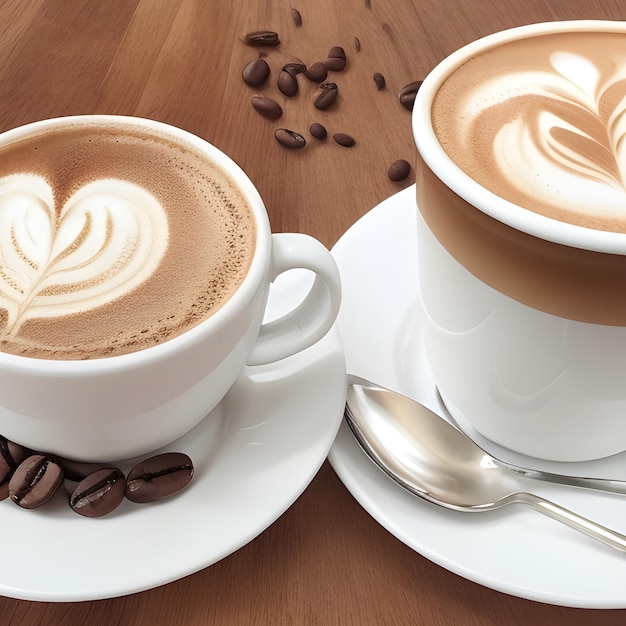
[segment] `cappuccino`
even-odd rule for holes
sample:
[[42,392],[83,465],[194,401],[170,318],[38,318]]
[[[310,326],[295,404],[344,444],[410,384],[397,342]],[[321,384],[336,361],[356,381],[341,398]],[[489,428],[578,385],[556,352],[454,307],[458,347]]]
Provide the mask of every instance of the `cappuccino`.
[[605,231],[626,233],[626,145],[623,139],[626,129],[626,33],[586,31],[543,34],[515,40],[487,49],[467,60],[448,75],[433,98],[432,124],[438,139],[450,158],[475,181],[497,195],[524,208],[567,223]]
[[177,336],[213,314],[237,290],[249,268],[255,251],[255,222],[250,206],[229,176],[210,159],[163,132],[139,127],[97,122],[54,127],[0,147],[0,351],[43,359],[88,359],[113,356],[147,348]]
[[[447,66],[444,76],[426,83],[432,91],[427,114],[437,146],[418,150],[417,195],[421,214],[439,241],[464,267],[494,289],[536,309],[573,320],[626,327],[626,257],[623,244],[603,249],[604,240],[626,234],[626,149],[621,137],[626,129],[626,31],[581,27],[572,31],[536,32],[488,45],[483,43]],[[438,149],[452,161],[434,172],[428,163]],[[422,137],[416,133],[418,148]],[[418,104],[423,107],[423,93]]]
[[413,131],[418,153],[416,176],[420,323],[424,349],[441,398],[455,421],[471,435],[494,442],[519,453],[557,461],[585,461],[615,454],[626,450],[626,202],[624,141],[626,126],[626,26],[624,22],[574,21],[534,24],[496,33],[471,43],[444,59],[424,80],[413,109]]

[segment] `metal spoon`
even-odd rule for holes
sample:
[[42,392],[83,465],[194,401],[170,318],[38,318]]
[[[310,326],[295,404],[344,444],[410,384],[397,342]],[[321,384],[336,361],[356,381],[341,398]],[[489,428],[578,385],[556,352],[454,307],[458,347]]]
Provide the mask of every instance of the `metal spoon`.
[[487,453],[462,432],[422,405],[404,396],[354,376],[349,376],[345,417],[357,440],[368,456],[396,482],[414,494],[444,507],[460,511],[477,512],[491,510],[514,503],[525,504],[615,549],[626,552],[626,536],[604,527],[543,498],[523,491],[526,476],[570,485],[626,494],[626,484],[622,481],[570,477],[513,467],[498,460]]

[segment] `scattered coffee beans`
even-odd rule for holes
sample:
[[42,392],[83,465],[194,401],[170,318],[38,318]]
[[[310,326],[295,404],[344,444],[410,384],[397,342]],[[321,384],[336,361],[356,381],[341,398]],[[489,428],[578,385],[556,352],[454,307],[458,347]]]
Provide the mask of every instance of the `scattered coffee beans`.
[[389,179],[395,182],[399,182],[405,180],[409,175],[411,171],[411,166],[409,162],[403,159],[400,159],[391,164],[388,170],[388,175]]
[[48,502],[56,492],[63,481],[63,470],[61,466],[52,456],[41,454],[34,454],[23,460],[15,470],[9,482],[9,495],[12,501],[23,508],[34,509]]
[[306,141],[304,137],[295,131],[283,128],[280,128],[275,131],[275,137],[278,142],[286,148],[295,149],[301,149],[305,147]]
[[340,145],[346,147],[353,147],[356,143],[355,139],[349,135],[344,133],[337,133],[333,135],[334,141]]
[[133,502],[144,503],[156,501],[175,494],[182,490],[192,479],[194,470],[191,460],[187,455],[180,453],[165,453],[150,458],[137,464],[129,473],[126,480],[126,497]]
[[265,46],[274,47],[279,45],[280,41],[278,33],[271,31],[254,31],[245,35],[243,40],[246,45],[255,46]]
[[69,504],[73,511],[86,517],[101,517],[113,511],[121,504],[125,495],[126,483],[124,475],[118,468],[112,467],[97,470],[86,477],[75,488],[69,498]]
[[293,20],[296,27],[301,27],[303,22],[302,23],[302,18],[301,14],[297,9],[293,8],[291,10]]
[[423,81],[419,80],[409,83],[402,88],[399,94],[399,100],[402,106],[408,110],[412,111],[417,93]]
[[305,72],[306,70],[306,65],[301,62],[291,62],[286,64],[282,68],[282,70],[290,73],[294,75]]
[[324,63],[320,62],[313,63],[304,73],[306,77],[310,80],[314,82],[320,83],[326,80],[328,73]]
[[327,135],[327,130],[322,124],[318,123],[312,123],[309,129],[310,134],[318,140],[322,140],[326,139]]
[[294,97],[298,92],[298,82],[296,76],[290,72],[283,69],[280,73],[277,84],[279,89],[282,93],[288,97]]
[[332,106],[336,101],[338,94],[338,88],[336,84],[330,82],[321,85],[321,91],[314,101],[314,105],[317,109],[324,110]]
[[346,56],[345,52],[343,48],[339,46],[333,46],[329,51],[327,60],[324,63],[327,70],[332,71],[341,71],[345,68],[346,64]]
[[373,78],[374,82],[375,83],[378,90],[380,91],[384,90],[386,86],[386,82],[384,77],[380,72],[379,74],[378,72],[373,74]]
[[266,60],[262,58],[258,58],[247,64],[242,73],[243,81],[250,86],[257,87],[263,85],[267,80],[270,74],[270,68]]
[[283,110],[279,103],[268,97],[258,96],[254,96],[251,100],[253,108],[261,115],[271,120],[277,120],[282,116]]

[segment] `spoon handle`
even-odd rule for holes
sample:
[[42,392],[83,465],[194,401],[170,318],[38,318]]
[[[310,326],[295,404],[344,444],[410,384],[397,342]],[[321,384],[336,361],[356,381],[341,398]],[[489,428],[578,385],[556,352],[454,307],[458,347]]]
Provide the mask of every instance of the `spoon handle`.
[[530,493],[519,492],[513,495],[512,501],[528,505],[540,512],[610,547],[618,550],[622,552],[626,552],[626,536],[605,527],[579,515],[550,501]]
[[580,477],[558,474],[536,470],[528,469],[516,466],[497,460],[497,463],[504,466],[518,474],[529,478],[542,480],[554,483],[616,494],[626,495],[626,481],[620,480],[585,477]]

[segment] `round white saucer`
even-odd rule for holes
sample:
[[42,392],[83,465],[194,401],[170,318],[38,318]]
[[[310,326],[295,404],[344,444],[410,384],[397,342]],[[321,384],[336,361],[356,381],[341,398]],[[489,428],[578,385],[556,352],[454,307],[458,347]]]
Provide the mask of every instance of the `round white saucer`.
[[[99,519],[86,519],[70,511],[65,494],[60,493],[41,509],[26,512],[9,501],[0,501],[0,525],[4,539],[0,564],[0,595],[22,599],[46,601],[75,601],[107,598],[137,592],[173,581],[213,564],[249,542],[276,520],[303,492],[325,459],[341,422],[345,400],[345,365],[338,333],[334,328],[323,340],[311,348],[272,365],[247,368],[218,407],[200,425],[166,449],[187,452],[193,460],[196,472],[191,485],[178,495],[158,503],[139,505],[126,501],[110,515]],[[296,301],[310,277],[296,270],[281,276],[272,288],[268,320]]]
[[[332,467],[356,499],[380,524],[408,546],[443,567],[480,584],[516,596],[564,606],[596,608],[626,608],[626,556],[520,505],[478,515],[449,511],[415,497],[399,487],[368,459],[343,423],[329,456]],[[350,228],[333,249],[343,281],[343,302],[338,325],[344,348],[347,370],[415,398],[442,415],[446,415],[422,349],[418,307],[416,212],[414,184],[380,204]],[[535,492],[620,532],[626,533],[626,497],[537,482]],[[570,464],[547,462],[516,455],[471,432],[467,433],[497,457],[530,467],[560,472],[626,480],[626,453],[594,462]]]

